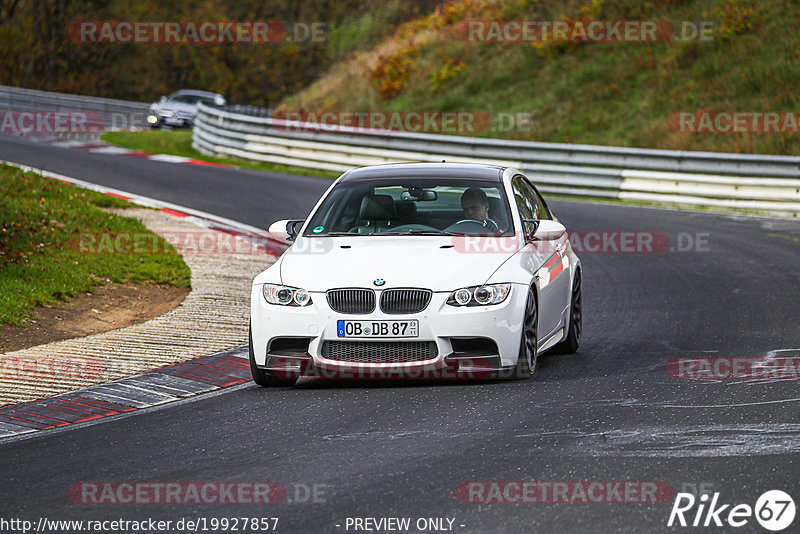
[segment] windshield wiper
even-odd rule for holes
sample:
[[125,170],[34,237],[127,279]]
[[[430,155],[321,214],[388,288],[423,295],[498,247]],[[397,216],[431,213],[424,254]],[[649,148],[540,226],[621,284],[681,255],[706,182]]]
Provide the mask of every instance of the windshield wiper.
[[369,234],[363,234],[347,232],[327,232],[329,233],[312,234],[305,237],[338,237],[347,236],[349,237],[356,236],[371,235]]
[[369,235],[390,235],[394,236],[411,235],[433,235],[456,236],[461,234],[459,234],[442,230],[433,230],[415,229],[399,232],[380,232]]

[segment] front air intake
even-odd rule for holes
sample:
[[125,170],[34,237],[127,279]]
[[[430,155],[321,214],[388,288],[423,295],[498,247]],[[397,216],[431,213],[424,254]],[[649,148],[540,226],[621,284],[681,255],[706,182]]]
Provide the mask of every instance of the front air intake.
[[342,362],[383,364],[417,362],[435,359],[438,354],[437,344],[433,341],[406,341],[384,342],[324,341],[322,347],[321,354],[323,358]]

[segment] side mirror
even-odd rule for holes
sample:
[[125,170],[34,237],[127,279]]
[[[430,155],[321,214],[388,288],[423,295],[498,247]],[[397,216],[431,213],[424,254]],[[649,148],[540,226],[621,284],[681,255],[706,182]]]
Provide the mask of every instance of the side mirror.
[[293,241],[296,237],[300,227],[305,220],[279,220],[270,225],[268,232],[272,238],[282,241]]
[[561,223],[551,220],[541,220],[538,225],[534,233],[534,237],[541,240],[557,240],[563,237],[566,232],[566,228]]
[[214,105],[217,106],[223,106],[227,103],[226,102],[225,98],[220,95],[215,95],[214,98]]
[[167,97],[162,95],[163,96],[161,96],[159,101],[163,103],[164,102],[167,100]]
[[548,241],[557,240],[564,236],[566,232],[566,228],[559,222],[551,220],[542,220],[524,219],[522,223],[532,223],[534,226],[532,232],[526,232],[526,240],[530,241],[533,240]]

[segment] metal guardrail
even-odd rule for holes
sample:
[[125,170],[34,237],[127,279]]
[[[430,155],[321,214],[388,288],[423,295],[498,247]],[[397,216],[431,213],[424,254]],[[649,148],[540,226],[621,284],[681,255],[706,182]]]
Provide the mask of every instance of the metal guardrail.
[[288,121],[201,106],[194,126],[193,147],[208,155],[233,157],[327,171],[341,172],[356,166],[405,161],[482,162],[513,166],[530,175],[542,191],[564,195],[614,198],[668,204],[694,205],[748,210],[796,216],[800,213],[800,156],[776,156],[648,149],[518,141],[404,132],[370,130]]
[[[89,119],[86,125],[91,131],[106,130],[115,130],[147,127],[146,116],[150,104],[123,100],[69,94],[5,86],[0,85],[0,111],[66,111],[87,112]],[[36,131],[41,134],[46,132]]]
[[[251,106],[227,106],[221,109],[201,105],[194,127],[193,147],[206,154],[270,162],[312,169],[339,172],[358,166],[404,161],[422,161],[479,162],[513,166],[532,176],[542,191],[564,195],[615,198],[669,204],[684,204],[741,209],[796,216],[800,213],[800,156],[776,156],[648,149],[517,141],[432,134],[359,129],[271,119],[271,109]],[[0,86],[0,111],[88,111],[95,122],[86,125],[98,129],[111,130],[146,127],[147,103]]]
[[273,109],[259,106],[244,105],[238,104],[228,104],[223,106],[216,106],[216,109],[219,109],[229,113],[234,113],[257,117],[270,117],[273,113]]

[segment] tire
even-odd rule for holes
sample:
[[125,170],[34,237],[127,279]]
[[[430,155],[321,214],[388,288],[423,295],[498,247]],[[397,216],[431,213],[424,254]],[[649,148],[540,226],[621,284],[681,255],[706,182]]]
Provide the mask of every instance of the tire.
[[577,271],[573,282],[570,307],[569,327],[567,337],[562,341],[553,347],[554,351],[560,354],[572,354],[578,351],[581,342],[582,326],[582,307],[581,284],[581,270]]
[[528,288],[528,292],[521,336],[520,346],[517,363],[514,371],[513,378],[522,380],[530,378],[535,372],[537,360],[538,324],[538,313],[536,300],[534,292],[532,288]]
[[252,336],[252,325],[249,328],[249,359],[251,374],[254,382],[258,385],[264,387],[289,386],[294,385],[297,379],[285,378],[281,378],[277,377],[271,372],[258,368],[255,361]]

